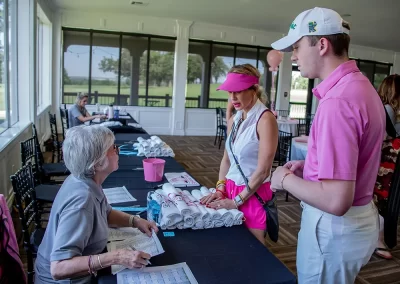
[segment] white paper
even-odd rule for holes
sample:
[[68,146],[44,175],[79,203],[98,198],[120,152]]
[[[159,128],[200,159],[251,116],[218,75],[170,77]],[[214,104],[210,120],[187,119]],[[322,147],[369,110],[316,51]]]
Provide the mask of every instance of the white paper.
[[182,187],[195,186],[199,186],[200,184],[186,172],[182,172],[180,173],[166,173],[164,174],[170,184],[171,184],[175,187]]
[[140,234],[140,235],[144,234],[139,230],[131,227],[125,227],[116,229],[109,228],[108,240],[109,242],[116,241],[120,241],[135,237]]
[[125,270],[117,274],[117,284],[151,284],[155,283],[176,284],[196,284],[198,283],[187,264],[185,263],[179,263],[179,264],[164,266],[155,267],[151,267],[135,270]]
[[[151,255],[151,257],[164,253],[164,250],[157,236],[153,230],[152,235],[153,236],[149,237],[147,235],[142,233],[139,229],[133,228],[121,228],[119,229],[109,229],[109,241],[111,241],[110,237],[115,240],[120,240],[122,236],[129,237],[122,241],[113,241],[107,244],[107,248],[108,252],[120,249],[128,249],[133,250],[142,251]],[[115,274],[122,270],[127,268],[121,265],[112,265],[112,273]]]
[[125,186],[121,186],[123,187],[107,188],[103,189],[103,191],[106,197],[109,204],[116,203],[122,203],[126,202],[137,201],[128,191]]

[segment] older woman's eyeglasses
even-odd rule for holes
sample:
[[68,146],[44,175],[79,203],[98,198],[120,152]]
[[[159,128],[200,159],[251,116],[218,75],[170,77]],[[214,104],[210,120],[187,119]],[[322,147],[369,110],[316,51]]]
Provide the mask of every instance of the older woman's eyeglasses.
[[114,151],[115,149],[116,154],[119,154],[119,148],[115,143],[113,146]]

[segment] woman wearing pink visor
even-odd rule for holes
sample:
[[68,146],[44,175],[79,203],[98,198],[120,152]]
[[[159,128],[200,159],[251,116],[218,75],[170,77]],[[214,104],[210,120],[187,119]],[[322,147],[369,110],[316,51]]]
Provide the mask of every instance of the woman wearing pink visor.
[[278,129],[275,117],[267,108],[262,100],[262,91],[259,85],[260,72],[250,64],[232,66],[225,81],[217,90],[223,90],[228,92],[230,100],[236,111],[236,115],[230,118],[228,122],[228,136],[223,157],[220,165],[219,180],[216,185],[216,192],[202,199],[201,202],[212,208],[219,209],[223,208],[230,209],[237,208],[244,213],[246,225],[259,241],[265,244],[266,214],[260,201],[269,201],[272,197],[270,186],[270,175],[273,161],[277,147],[278,139]]

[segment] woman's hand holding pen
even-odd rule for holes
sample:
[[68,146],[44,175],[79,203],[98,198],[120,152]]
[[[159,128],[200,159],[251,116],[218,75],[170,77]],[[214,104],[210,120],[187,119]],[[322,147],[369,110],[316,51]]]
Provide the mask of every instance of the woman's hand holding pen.
[[144,252],[135,250],[124,249],[120,249],[115,251],[115,263],[121,265],[122,265],[130,269],[137,268],[142,268],[149,264],[150,255]]

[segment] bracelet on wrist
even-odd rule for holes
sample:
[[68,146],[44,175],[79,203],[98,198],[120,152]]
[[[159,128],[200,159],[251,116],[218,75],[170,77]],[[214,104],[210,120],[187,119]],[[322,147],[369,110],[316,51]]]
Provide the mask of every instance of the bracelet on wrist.
[[222,183],[220,184],[217,186],[216,185],[216,189],[217,189],[223,186],[224,188],[225,186],[226,185]]
[[287,176],[293,174],[292,172],[287,172],[287,174],[286,172],[282,178],[281,183],[281,188],[284,189],[283,183],[284,181]]
[[226,192],[223,191],[217,188],[216,191],[216,192],[220,192],[223,196],[224,198],[227,197]]
[[218,180],[216,184],[216,188],[217,188],[221,185],[224,185],[225,187],[226,181],[224,180]]
[[133,215],[132,214],[129,218],[129,225],[130,227],[134,227],[134,220],[135,216]]

